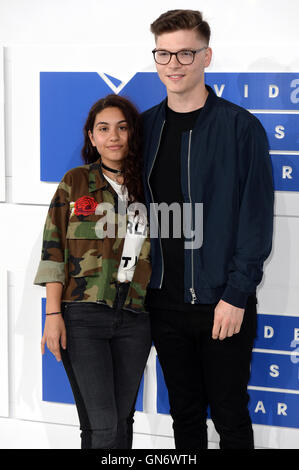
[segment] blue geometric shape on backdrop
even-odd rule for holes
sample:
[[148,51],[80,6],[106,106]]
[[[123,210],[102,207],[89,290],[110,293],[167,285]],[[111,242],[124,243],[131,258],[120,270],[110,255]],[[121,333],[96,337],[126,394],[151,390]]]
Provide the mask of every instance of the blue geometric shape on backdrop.
[[253,424],[258,424],[274,426],[279,426],[293,428],[298,428],[299,418],[299,401],[298,394],[288,393],[288,391],[275,392],[263,390],[248,390],[250,398],[249,405],[248,407]]
[[143,401],[144,383],[144,374],[143,374],[139,388],[138,392],[135,406],[135,410],[138,411],[142,412],[143,410]]
[[[113,92],[97,72],[40,72],[40,180],[47,182],[59,182],[67,171],[84,163],[81,157],[81,150],[84,142],[83,129],[90,108],[98,100]],[[166,95],[165,87],[160,81],[156,73],[137,73],[121,91],[120,95],[126,97],[132,101],[140,112],[160,102]],[[114,84],[120,84],[121,81],[107,75]]]
[[[45,344],[45,352],[42,358],[42,400],[44,401],[62,403],[74,404],[74,399],[71,387],[62,362],[58,362],[53,354],[48,349]],[[42,331],[43,333],[46,315],[46,299],[42,298]]]
[[281,73],[247,72],[242,73],[234,72],[207,72],[205,74],[205,80],[221,97],[247,109],[256,110],[262,109],[269,110],[299,110],[299,73]]
[[[113,92],[97,72],[40,72],[40,127],[41,131],[40,180],[50,182],[59,182],[68,170],[83,163],[81,156],[81,149],[83,145],[83,135],[82,130],[90,107],[99,99]],[[257,109],[287,109],[291,110],[299,109],[299,76],[295,74],[247,73],[212,73],[206,72],[206,81],[214,90],[224,98],[253,111],[264,126],[269,140],[271,150],[282,151],[299,151],[299,114],[259,113]],[[140,112],[144,111],[157,104],[166,97],[166,90],[156,72],[137,72],[119,94],[131,100]],[[298,191],[299,186],[298,163],[298,155],[274,155],[272,160],[275,190],[292,191]],[[282,177],[282,167],[291,163],[292,169],[292,177]],[[121,85],[121,81],[115,77],[105,74],[115,86]],[[243,96],[246,87],[246,97]]]
[[58,182],[69,169],[83,164],[80,153],[83,145],[83,129],[90,107],[99,99],[112,91],[97,73],[89,72],[40,72],[40,121],[41,163],[41,181]]
[[170,412],[170,407],[167,387],[166,386],[164,377],[162,369],[157,355],[156,360],[156,366],[157,388],[157,412],[163,414],[169,414]]
[[137,72],[121,91],[120,95],[128,98],[135,104],[137,108],[141,113],[150,108],[161,102],[166,96],[166,89],[155,72]]
[[105,75],[117,88],[122,82],[120,80],[105,73]]

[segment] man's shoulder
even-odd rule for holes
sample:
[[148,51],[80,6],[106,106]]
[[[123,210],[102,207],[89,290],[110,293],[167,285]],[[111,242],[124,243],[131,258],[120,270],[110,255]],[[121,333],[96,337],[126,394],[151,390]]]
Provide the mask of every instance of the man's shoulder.
[[216,106],[223,118],[228,122],[234,122],[240,130],[246,128],[258,128],[263,129],[262,125],[257,117],[245,108],[232,102],[221,97],[216,97]]
[[166,100],[162,100],[161,102],[142,112],[141,115],[142,121],[145,122],[156,116],[157,113],[161,111],[164,105],[165,101]]
[[217,108],[218,106],[221,110],[221,108],[228,113],[230,113],[233,115],[239,115],[245,119],[247,119],[246,118],[250,120],[253,115],[246,109],[243,107],[232,102],[221,97],[216,97]]

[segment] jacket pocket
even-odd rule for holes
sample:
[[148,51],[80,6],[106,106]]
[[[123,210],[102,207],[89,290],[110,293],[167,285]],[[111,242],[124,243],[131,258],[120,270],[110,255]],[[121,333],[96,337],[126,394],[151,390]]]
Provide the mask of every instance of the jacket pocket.
[[96,216],[86,218],[83,220],[78,220],[78,217],[70,219],[67,230],[66,239],[73,239],[78,240],[82,239],[89,240],[98,240],[103,238],[103,232],[102,228],[103,224],[101,221],[102,217]]
[[102,268],[102,261],[103,241],[97,236],[96,225],[100,217],[93,214],[86,217],[76,216],[72,216],[69,221],[66,236],[67,241],[68,267],[68,275],[72,277],[81,277],[98,275]]
[[102,240],[106,238],[124,237],[126,233],[126,227],[127,223],[126,216],[122,216],[115,214],[113,210],[108,210],[103,214],[93,214],[86,216],[80,216],[72,215],[69,220],[66,236],[67,239],[85,239],[90,240],[95,239]]
[[82,239],[78,240],[70,240],[69,244],[68,267],[68,273],[70,277],[75,277],[98,276],[102,269],[102,244],[99,240],[95,241],[97,243],[91,243],[90,244],[91,240],[85,240]]

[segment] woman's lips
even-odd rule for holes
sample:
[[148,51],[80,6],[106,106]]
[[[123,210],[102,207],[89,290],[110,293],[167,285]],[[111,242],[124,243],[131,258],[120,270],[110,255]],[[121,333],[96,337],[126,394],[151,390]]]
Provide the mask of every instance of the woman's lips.
[[119,150],[123,147],[121,146],[108,146],[107,148],[110,150]]

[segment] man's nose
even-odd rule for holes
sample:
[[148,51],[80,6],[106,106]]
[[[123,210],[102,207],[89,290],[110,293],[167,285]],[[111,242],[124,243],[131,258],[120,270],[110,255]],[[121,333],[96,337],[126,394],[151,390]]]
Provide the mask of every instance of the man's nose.
[[168,65],[175,67],[181,66],[180,62],[178,60],[176,55],[174,53],[171,57],[170,62],[169,61]]

